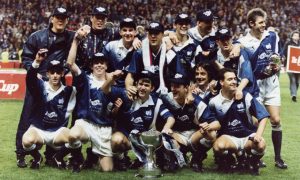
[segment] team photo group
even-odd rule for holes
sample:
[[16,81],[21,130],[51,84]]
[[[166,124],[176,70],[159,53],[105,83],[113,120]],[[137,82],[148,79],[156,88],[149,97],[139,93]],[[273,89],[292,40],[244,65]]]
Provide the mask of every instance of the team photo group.
[[[286,56],[275,28],[267,27],[267,14],[262,8],[253,8],[247,12],[247,29],[238,37],[233,35],[232,28],[217,24],[216,15],[211,9],[199,9],[195,17],[183,12],[175,15],[172,29],[165,27],[161,22],[151,21],[144,26],[137,24],[136,20],[129,17],[121,18],[117,27],[109,21],[109,11],[104,7],[92,7],[87,21],[74,32],[66,28],[71,14],[66,7],[55,7],[50,15],[48,27],[32,33],[24,44],[21,56],[22,67],[26,69],[26,92],[22,111],[16,134],[16,146],[17,166],[21,168],[29,167],[33,169],[38,169],[47,166],[79,172],[88,169],[97,169],[103,171],[125,171],[129,169],[145,169],[149,164],[149,146],[146,142],[147,133],[156,133],[158,138],[153,153],[155,163],[162,172],[174,172],[183,168],[191,168],[194,172],[205,173],[205,160],[211,150],[217,171],[224,172],[243,172],[255,175],[260,175],[259,169],[268,166],[263,162],[266,146],[264,135],[265,127],[271,125],[271,133],[272,143],[268,144],[269,148],[274,150],[274,164],[267,164],[280,169],[287,169],[288,165],[281,156],[282,132],[280,114],[281,101],[279,79],[281,64]],[[67,83],[66,76],[72,77],[72,83]],[[31,156],[30,161],[25,156]]]

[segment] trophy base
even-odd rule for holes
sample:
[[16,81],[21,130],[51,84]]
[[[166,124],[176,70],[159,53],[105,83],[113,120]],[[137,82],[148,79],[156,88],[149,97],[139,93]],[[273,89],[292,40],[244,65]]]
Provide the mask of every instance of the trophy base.
[[158,178],[163,176],[160,169],[158,168],[151,168],[143,167],[139,169],[137,175],[136,173],[135,177],[148,178]]

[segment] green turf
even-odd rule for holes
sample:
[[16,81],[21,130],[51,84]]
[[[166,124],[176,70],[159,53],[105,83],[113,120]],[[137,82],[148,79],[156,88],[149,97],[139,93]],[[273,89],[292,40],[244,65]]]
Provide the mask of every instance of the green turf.
[[[291,102],[289,94],[288,83],[288,79],[286,74],[282,74],[280,77],[281,84],[282,106],[281,114],[282,118],[283,134],[282,156],[289,166],[287,170],[280,170],[274,167],[274,156],[272,144],[270,136],[271,132],[269,124],[264,135],[267,142],[267,149],[266,154],[263,159],[267,164],[266,168],[261,169],[261,175],[258,177],[254,177],[250,175],[237,173],[231,174],[226,174],[215,171],[211,151],[209,154],[208,159],[204,161],[206,172],[201,174],[195,173],[189,169],[181,170],[174,174],[170,173],[165,174],[162,179],[203,179],[250,179],[254,178],[259,179],[299,179],[300,175],[299,161],[300,157],[299,153],[300,142],[298,139],[300,136],[300,132],[298,128],[300,125],[299,121],[300,115],[300,102],[296,103]],[[135,171],[105,173],[95,170],[83,171],[78,174],[74,174],[67,170],[59,170],[43,166],[38,170],[32,170],[28,168],[21,169],[16,167],[15,151],[15,134],[22,106],[22,101],[14,101],[0,100],[0,145],[1,149],[0,154],[0,180],[13,179],[93,179],[133,179]],[[26,160],[30,160],[29,156]]]

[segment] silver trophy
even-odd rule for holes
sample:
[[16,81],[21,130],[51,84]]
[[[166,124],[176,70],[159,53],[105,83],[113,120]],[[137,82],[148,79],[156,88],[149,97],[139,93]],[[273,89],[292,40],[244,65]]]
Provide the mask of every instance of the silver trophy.
[[146,158],[146,164],[138,170],[138,174],[136,174],[137,177],[148,178],[157,178],[162,176],[161,170],[157,167],[154,158],[154,152],[161,144],[161,133],[158,131],[151,129],[153,130],[145,131],[147,132],[142,132],[140,136],[143,142],[147,147]]
[[280,69],[281,63],[281,59],[279,55],[275,53],[273,54],[269,57],[270,62],[268,66],[266,67],[265,72],[266,75],[272,75],[272,74],[274,70],[274,68],[277,68],[277,71],[281,70]]

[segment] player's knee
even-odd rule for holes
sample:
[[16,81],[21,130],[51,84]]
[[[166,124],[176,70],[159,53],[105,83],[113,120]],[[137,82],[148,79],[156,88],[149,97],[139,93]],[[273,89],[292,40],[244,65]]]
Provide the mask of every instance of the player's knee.
[[275,125],[280,125],[280,116],[272,116],[270,117],[270,121],[273,127],[274,124]]
[[221,152],[225,150],[225,143],[221,141],[216,141],[213,146],[214,153],[215,152]]
[[120,146],[123,142],[124,141],[124,137],[118,133],[117,134],[113,134],[112,139],[111,137],[111,141],[112,145],[116,146]]
[[23,138],[22,139],[22,143],[24,147],[28,147],[33,146],[31,145],[35,143],[35,138],[32,136],[31,136],[24,134]]
[[280,122],[277,124],[273,123],[275,124],[272,123],[271,127],[272,125],[272,131],[281,131],[282,129],[281,130],[281,126]]
[[75,141],[79,140],[80,134],[80,132],[75,130],[73,130],[71,129],[69,133],[69,134],[68,138],[69,142],[75,142]]

